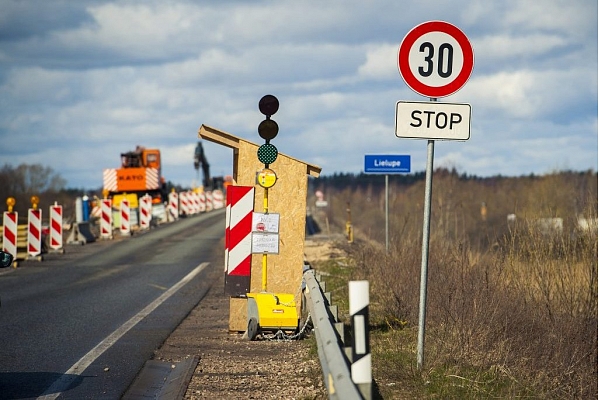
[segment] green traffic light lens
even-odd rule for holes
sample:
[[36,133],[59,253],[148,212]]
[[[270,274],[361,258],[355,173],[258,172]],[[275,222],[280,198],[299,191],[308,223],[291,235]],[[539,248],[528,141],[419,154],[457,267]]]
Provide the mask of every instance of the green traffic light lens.
[[258,148],[257,155],[260,162],[266,165],[272,164],[276,159],[278,155],[278,150],[274,145],[270,144],[263,144]]

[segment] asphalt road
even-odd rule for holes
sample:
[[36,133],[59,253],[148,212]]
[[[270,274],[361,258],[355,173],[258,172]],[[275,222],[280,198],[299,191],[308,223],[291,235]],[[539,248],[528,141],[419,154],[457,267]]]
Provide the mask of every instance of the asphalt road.
[[98,241],[84,245],[67,245],[65,254],[46,254],[43,262],[33,261],[20,262],[19,268],[0,270],[0,399],[42,398],[47,399],[119,399],[154,352],[206,294],[212,282],[206,278],[214,268],[222,268],[224,225],[224,209],[162,225],[145,233],[109,241]]

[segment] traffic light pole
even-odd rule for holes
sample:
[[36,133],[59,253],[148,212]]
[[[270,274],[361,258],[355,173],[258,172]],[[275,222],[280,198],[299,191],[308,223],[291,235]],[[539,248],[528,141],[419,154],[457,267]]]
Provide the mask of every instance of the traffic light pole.
[[[262,255],[262,292],[266,292],[267,290],[267,255],[266,253]],[[264,213],[268,213],[268,188],[264,188],[264,196],[263,201]]]

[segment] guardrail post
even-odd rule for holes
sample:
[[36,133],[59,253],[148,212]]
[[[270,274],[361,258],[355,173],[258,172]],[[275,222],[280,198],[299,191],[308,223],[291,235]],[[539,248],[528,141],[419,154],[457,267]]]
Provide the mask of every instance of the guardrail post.
[[372,382],[371,359],[369,336],[369,281],[349,281],[349,311],[351,316],[351,320],[353,333],[351,373],[352,380],[358,387],[364,399],[369,400],[372,398]]

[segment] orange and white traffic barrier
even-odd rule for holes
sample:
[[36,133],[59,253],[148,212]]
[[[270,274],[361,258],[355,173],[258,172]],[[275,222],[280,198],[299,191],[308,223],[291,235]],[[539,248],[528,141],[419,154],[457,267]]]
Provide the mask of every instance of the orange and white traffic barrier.
[[219,209],[224,207],[224,198],[223,191],[219,190],[215,190],[212,192],[213,200],[213,208],[215,209]]
[[150,222],[152,217],[151,213],[152,211],[152,198],[148,195],[143,195],[139,200],[139,207],[140,219],[139,223],[140,229],[150,229]]
[[112,203],[112,199],[102,199],[101,202],[100,232],[100,237],[103,239],[113,239]]
[[120,206],[120,231],[123,236],[130,235],[131,233],[130,207],[128,199],[122,199]]
[[41,222],[42,216],[42,210],[35,208],[28,210],[28,223],[27,246],[27,252],[29,258],[35,258],[39,259],[42,249],[42,243],[41,239],[42,235],[42,226]]
[[60,252],[63,248],[63,210],[62,206],[55,204],[50,206],[49,210],[50,214],[50,221],[49,226],[50,230],[49,241],[49,246],[51,250]]
[[3,238],[2,247],[3,251],[7,252],[11,254],[16,258],[17,256],[17,245],[18,223],[18,212],[6,211],[3,214]]
[[179,217],[179,196],[177,192],[173,191],[169,193],[168,204],[168,216],[174,220],[178,219]]

